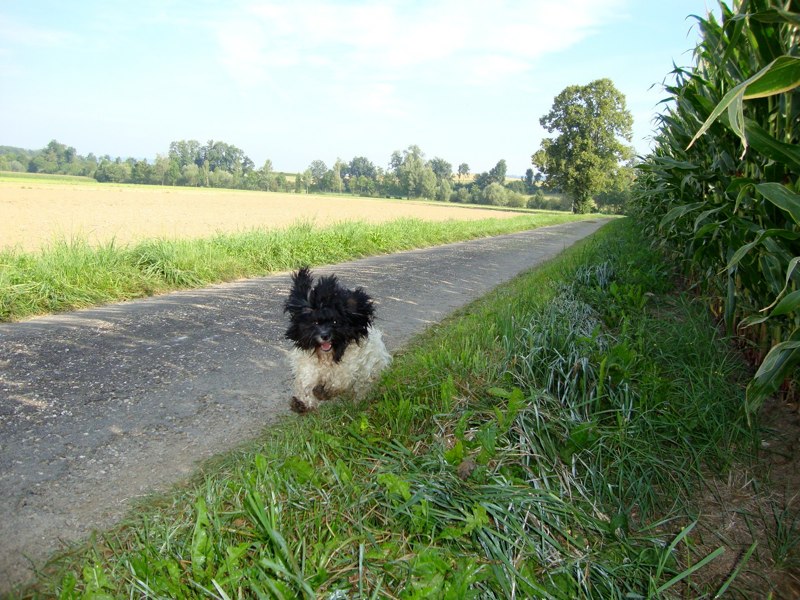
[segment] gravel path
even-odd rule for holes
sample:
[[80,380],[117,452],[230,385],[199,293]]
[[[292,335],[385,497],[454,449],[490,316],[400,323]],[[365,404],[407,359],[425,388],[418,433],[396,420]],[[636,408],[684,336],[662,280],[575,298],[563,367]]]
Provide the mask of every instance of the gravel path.
[[[290,383],[284,355],[289,346],[282,336],[286,323],[281,307],[291,281],[283,274],[0,326],[0,504],[6,508],[0,523],[0,593],[31,575],[31,566],[67,544],[113,524],[125,514],[132,500],[162,489],[194,472],[199,462],[259,433],[265,426],[288,413]],[[365,259],[315,270],[318,274],[335,272],[347,286],[364,286],[377,301],[378,322],[391,352],[432,323],[597,230],[605,221],[594,219],[526,232]]]

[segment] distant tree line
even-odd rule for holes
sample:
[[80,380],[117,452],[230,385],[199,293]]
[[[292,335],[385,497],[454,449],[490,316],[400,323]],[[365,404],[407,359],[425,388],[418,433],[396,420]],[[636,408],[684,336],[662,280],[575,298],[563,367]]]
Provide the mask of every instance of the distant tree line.
[[89,155],[81,156],[72,148],[53,139],[44,149],[35,151],[0,146],[0,171],[61,174],[91,177],[100,182],[243,189],[279,192],[351,194],[365,196],[431,200],[501,206],[569,210],[572,205],[558,194],[559,190],[548,187],[541,174],[528,169],[523,179],[508,179],[506,162],[503,158],[489,171],[472,176],[468,163],[461,163],[455,171],[451,163],[440,157],[428,159],[418,145],[393,152],[385,169],[360,155],[347,162],[338,158],[330,168],[321,160],[315,160],[302,172],[297,174],[276,172],[270,159],[258,168],[242,150],[224,142],[211,140],[204,144],[194,140],[173,141],[165,155],[158,154],[154,160]]
[[98,164],[97,158],[91,153],[86,157],[79,156],[75,149],[53,140],[43,150],[29,150],[6,146],[0,146],[0,171],[60,174],[79,176],[93,176]]
[[166,155],[160,154],[153,160],[104,156],[98,157],[91,153],[85,157],[78,154],[75,149],[53,140],[44,149],[35,151],[9,147],[0,147],[0,170],[36,173],[60,174],[91,177],[101,182],[234,188],[270,191],[292,191],[292,184],[286,174],[275,172],[269,159],[258,170],[251,159],[240,149],[224,142],[211,140],[204,144],[194,140],[172,142]]

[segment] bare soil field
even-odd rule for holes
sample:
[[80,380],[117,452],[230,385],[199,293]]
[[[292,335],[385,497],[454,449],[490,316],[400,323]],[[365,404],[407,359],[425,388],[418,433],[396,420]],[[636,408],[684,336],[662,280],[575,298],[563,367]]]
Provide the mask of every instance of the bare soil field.
[[281,228],[300,221],[309,221],[321,226],[343,221],[383,222],[408,217],[430,220],[473,220],[487,218],[507,218],[520,213],[465,206],[387,199],[278,193],[199,188],[50,183],[22,181],[0,181],[0,249],[18,248],[25,251],[35,251],[56,240],[79,238],[97,244],[112,241],[125,244],[149,238],[167,237],[174,239],[196,238],[257,228]]

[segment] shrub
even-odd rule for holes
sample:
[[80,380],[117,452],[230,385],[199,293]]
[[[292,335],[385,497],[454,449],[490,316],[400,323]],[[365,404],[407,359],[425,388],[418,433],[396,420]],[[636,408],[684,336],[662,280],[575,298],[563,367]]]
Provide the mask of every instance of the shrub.
[[508,203],[507,190],[502,185],[496,182],[492,182],[483,189],[482,196],[482,203],[497,206],[504,206]]
[[522,208],[527,207],[528,197],[520,192],[508,190],[506,195],[507,199],[506,205],[510,207],[518,208]]

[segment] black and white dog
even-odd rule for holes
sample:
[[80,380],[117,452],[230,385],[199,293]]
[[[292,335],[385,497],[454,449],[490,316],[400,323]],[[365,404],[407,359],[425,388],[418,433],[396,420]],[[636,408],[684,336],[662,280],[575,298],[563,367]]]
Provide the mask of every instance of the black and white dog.
[[301,413],[314,409],[320,400],[327,400],[337,395],[349,393],[357,397],[363,396],[385,367],[392,361],[384,345],[381,332],[372,326],[374,315],[373,299],[360,287],[352,290],[342,287],[335,275],[320,277],[315,281],[311,272],[306,266],[292,275],[292,287],[284,307],[291,320],[285,336],[295,344],[290,353],[290,360],[295,382],[291,406],[292,410]]

